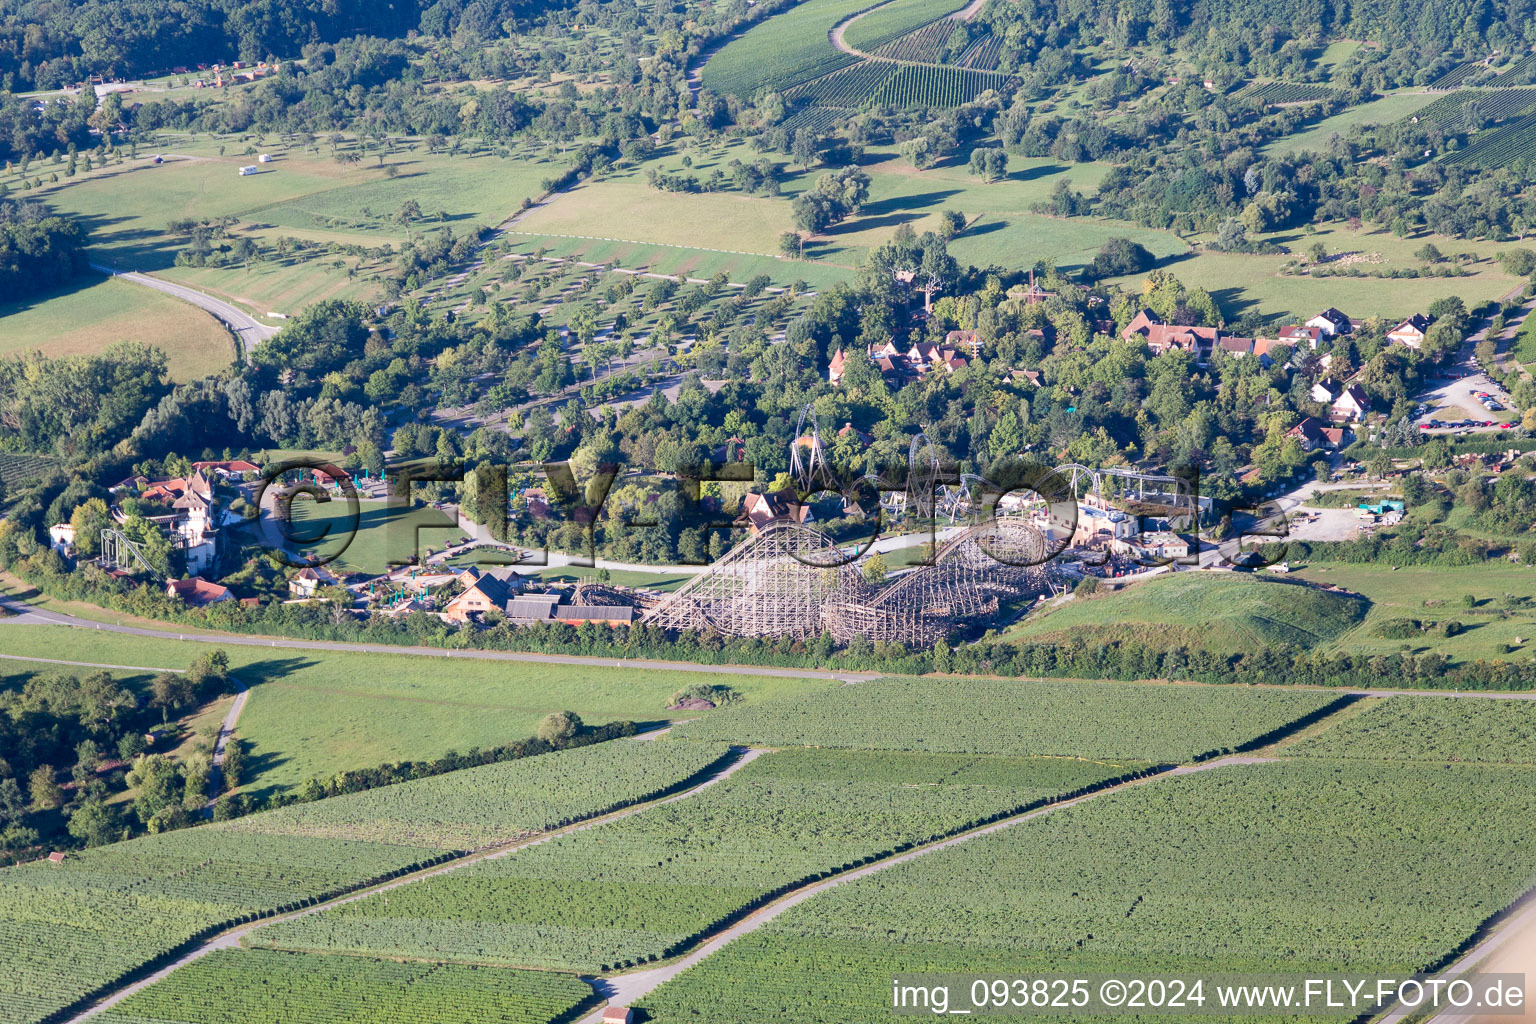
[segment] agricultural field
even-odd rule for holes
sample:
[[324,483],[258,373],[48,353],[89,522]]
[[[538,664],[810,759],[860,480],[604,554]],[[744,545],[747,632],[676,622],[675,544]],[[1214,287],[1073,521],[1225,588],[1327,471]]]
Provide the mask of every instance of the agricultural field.
[[833,48],[827,32],[840,21],[870,5],[870,0],[808,0],[759,24],[725,46],[705,63],[701,82],[708,89],[749,101],[763,89],[782,90],[856,62],[858,58]]
[[1330,695],[1304,692],[1240,690],[1193,686],[931,677],[918,679],[893,677],[808,695],[798,700],[721,711],[673,730],[675,737],[767,745],[796,745],[1018,756],[1055,756],[1159,762],[1185,762],[1242,745],[1322,709],[1335,699]]
[[1269,82],[1252,87],[1239,94],[1240,99],[1258,102],[1267,106],[1285,105],[1325,100],[1335,96],[1334,90],[1324,85],[1305,83],[1277,82]]
[[0,483],[9,488],[31,481],[58,465],[59,460],[52,456],[45,455],[13,453],[0,453]]
[[[1445,655],[1452,665],[1478,659],[1498,660],[1528,657],[1530,638],[1536,635],[1536,609],[1519,599],[1532,593],[1530,568],[1500,561],[1469,567],[1425,566],[1388,566],[1316,561],[1291,574],[1293,578],[1341,586],[1365,596],[1371,603],[1370,612],[1359,626],[1324,645],[1321,649],[1363,655],[1432,651]],[[1406,617],[1428,622],[1459,621],[1463,630],[1450,638],[1429,634],[1416,641],[1380,637],[1377,630],[1383,623]],[[1463,602],[1469,594],[1476,603],[1470,610]]]
[[1466,147],[1443,157],[1443,163],[1471,163],[1503,168],[1516,160],[1529,158],[1536,153],[1536,115],[1527,114],[1509,121],[1499,127],[1479,132]]
[[[370,818],[365,805],[377,799],[384,818],[424,782],[410,782],[361,794],[347,800],[333,822],[323,803],[279,813],[278,831],[264,832],[265,815],[140,838],[74,854],[62,864],[39,862],[0,870],[0,1013],[16,1024],[38,1021],[197,938],[230,925],[289,910],[444,860],[444,843],[471,831],[485,838],[492,821],[507,841],[542,829],[558,816],[567,820],[594,815],[669,789],[719,758],[722,747],[610,743],[591,750],[569,751],[484,768],[443,778],[465,780],[476,796],[444,805],[431,842],[409,842],[399,835],[368,840],[332,837],[341,822]],[[442,795],[444,779],[432,779],[424,803]],[[304,814],[315,833],[296,826],[292,814]]]
[[1438,697],[1393,696],[1360,713],[1351,715],[1323,730],[1282,748],[1287,756],[1359,760],[1536,765],[1536,702],[1517,700],[1467,700]]
[[1296,761],[1220,768],[1191,776],[1156,780],[1095,799],[837,887],[786,911],[764,927],[732,943],[639,1001],[651,1020],[742,1024],[773,1018],[830,1024],[859,1024],[889,1011],[891,976],[900,972],[1042,974],[1343,970],[1400,976],[1436,964],[1528,886],[1536,858],[1529,839],[1536,822],[1536,775],[1526,768],[1458,765],[1341,764]]
[[843,38],[848,45],[863,52],[873,52],[882,46],[958,11],[962,5],[956,0],[892,0],[873,9],[851,21],[845,29]]
[[477,962],[594,971],[624,967],[672,956],[719,926],[788,888],[1145,768],[1074,760],[785,749],[759,758],[725,781],[688,798],[436,878],[259,930],[249,941],[269,946],[374,955],[450,958]]
[[[328,778],[342,771],[402,761],[439,758],[451,750],[483,749],[532,736],[544,716],[556,710],[574,710],[590,726],[614,721],[663,722],[682,713],[666,711],[672,694],[705,678],[697,673],[650,669],[541,664],[462,658],[447,662],[443,657],[269,648],[198,643],[103,633],[91,636],[91,661],[142,666],[183,666],[203,653],[225,649],[233,672],[251,691],[237,730],[249,747],[247,789],[262,797],[297,788],[310,778]],[[796,698],[835,685],[826,680],[773,676],[733,675],[728,682],[745,703]],[[5,652],[39,658],[59,657],[59,627],[5,624]],[[690,718],[717,713],[692,711],[682,716]]]
[[1365,619],[1370,602],[1307,587],[1240,574],[1178,573],[1148,580],[1124,591],[1070,602],[1030,618],[1006,635],[1020,642],[1060,642],[1071,639],[1081,643],[1106,643],[1131,639],[1236,654],[1267,646],[1283,646],[1306,650],[1338,637]]
[[0,357],[35,349],[52,358],[98,353],[116,341],[138,341],[164,350],[172,378],[181,381],[199,378],[228,367],[236,356],[235,341],[225,326],[201,309],[152,289],[90,273],[79,278],[76,286],[29,301],[0,304]]
[[[1411,115],[1420,126],[1441,128],[1450,131],[1463,130],[1483,121],[1501,121],[1524,114],[1536,103],[1536,88],[1493,88],[1460,90],[1443,95]],[[1468,116],[1470,111],[1476,111],[1475,117]]]
[[893,76],[884,82],[871,98],[873,104],[903,108],[934,107],[954,107],[973,101],[987,89],[1002,89],[1007,77],[992,72],[941,66],[904,66]]
[[313,1024],[460,1024],[546,1024],[573,1019],[574,1012],[596,999],[590,986],[574,977],[550,973],[479,969],[470,966],[395,962],[349,957],[316,958],[262,950],[220,950],[189,964],[96,1017],[100,1024],[288,1024],[299,1019]]

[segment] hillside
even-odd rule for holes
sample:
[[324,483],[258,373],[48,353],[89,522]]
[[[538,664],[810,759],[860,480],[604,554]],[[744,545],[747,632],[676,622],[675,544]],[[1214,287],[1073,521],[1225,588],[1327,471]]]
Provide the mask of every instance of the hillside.
[[1252,650],[1261,645],[1287,645],[1306,649],[1338,637],[1364,619],[1371,602],[1304,586],[1240,574],[1188,573],[1155,578],[1121,593],[1073,600],[1042,615],[1032,617],[1007,635],[1010,640],[1039,642],[1136,640],[1235,653]]

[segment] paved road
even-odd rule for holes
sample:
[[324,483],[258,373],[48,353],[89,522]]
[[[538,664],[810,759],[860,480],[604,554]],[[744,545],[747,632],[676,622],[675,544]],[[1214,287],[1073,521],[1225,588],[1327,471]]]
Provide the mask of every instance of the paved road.
[[248,356],[259,342],[276,334],[278,329],[264,325],[231,304],[196,290],[136,272],[126,272],[102,265],[91,263],[93,269],[125,281],[154,289],[199,307],[225,323],[240,340],[244,351]]
[[[982,836],[995,833],[1118,790],[1172,776],[1193,774],[1227,766],[1265,763],[1279,759],[1245,755],[1235,755],[1193,765],[1187,765],[1039,808],[954,837],[922,847],[799,889],[756,912],[707,941],[692,953],[667,965],[604,978],[589,979],[611,1005],[628,1006],[736,939],[762,927],[790,908],[828,889]],[[581,1024],[600,1024],[604,1010],[600,1008],[582,1020]]]
[[228,646],[243,646],[295,650],[342,651],[361,653],[400,654],[434,657],[635,669],[659,669],[717,675],[741,675],[850,681],[865,681],[880,677],[880,673],[857,672],[838,672],[804,669],[731,665],[708,665],[685,662],[638,659],[623,659],[479,650],[462,650],[382,644],[315,641],[212,632],[188,633],[92,621],[33,607],[8,596],[0,595],[0,607],[16,614],[0,620],[0,629],[9,624],[54,625],[162,639]]
[[[238,947],[245,936],[259,928],[312,914],[410,884],[458,870],[471,864],[499,858],[571,833],[585,830],[639,813],[649,808],[685,799],[724,780],[767,751],[753,748],[742,751],[735,761],[695,786],[661,800],[646,801],[618,811],[520,840],[511,838],[493,851],[461,857],[445,865],[376,885],[290,913],[271,917],[224,931],[140,980],[122,988],[67,1020],[63,1024],[79,1024],[110,1008],[137,992],[163,979],[175,970],[216,950]],[[649,738],[643,734],[633,739]]]
[[[1536,888],[1525,894],[1515,912],[1492,934],[1436,976],[1447,981],[1472,972],[1525,972],[1527,979],[1526,995],[1528,1005],[1531,995],[1536,991],[1536,972],[1509,957],[1501,958],[1508,963],[1494,959],[1501,953],[1523,941],[1529,941],[1529,931],[1536,929]],[[1475,1021],[1493,1019],[1484,1013],[1450,1010],[1431,1017],[1435,1024],[1471,1024]],[[1399,1024],[1413,1012],[1398,1004],[1377,1024]],[[1526,1014],[1498,1018],[1516,1023],[1532,1013],[1528,1006]]]

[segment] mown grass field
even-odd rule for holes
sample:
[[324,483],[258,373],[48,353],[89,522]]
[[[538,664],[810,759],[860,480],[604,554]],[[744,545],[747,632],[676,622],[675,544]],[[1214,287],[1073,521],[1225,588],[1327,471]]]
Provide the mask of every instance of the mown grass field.
[[30,300],[0,304],[0,356],[36,349],[53,358],[98,353],[115,341],[140,341],[165,351],[172,377],[180,382],[212,374],[230,364],[235,358],[234,340],[224,326],[204,311],[152,289],[114,280],[91,272],[79,278],[77,285]]
[[417,557],[423,561],[432,552],[441,550],[464,535],[453,517],[429,506],[408,507],[382,501],[359,501],[356,527],[354,532],[348,503],[344,498],[321,503],[300,496],[293,501],[291,531],[296,541],[296,555],[301,558],[332,557],[331,571],[382,574]]
[[[1263,151],[1268,155],[1275,156],[1306,151],[1326,152],[1331,138],[1335,134],[1347,137],[1351,129],[1360,125],[1389,124],[1410,116],[1438,98],[1437,94],[1405,91],[1386,95],[1366,103],[1351,107],[1340,113],[1321,120],[1309,128],[1277,140],[1267,145]],[[1332,44],[1325,53],[1325,58],[1339,46],[1347,44]]]
[[[1366,596],[1371,602],[1370,612],[1359,626],[1324,645],[1324,649],[1347,651],[1354,654],[1421,653],[1435,651],[1455,662],[1480,659],[1526,658],[1536,633],[1536,609],[1513,607],[1505,595],[1530,595],[1536,587],[1536,573],[1528,567],[1500,561],[1469,567],[1409,566],[1393,570],[1390,566],[1313,562],[1291,576],[1310,581],[1335,584]],[[1429,635],[1417,640],[1385,639],[1376,635],[1376,628],[1384,621],[1403,618],[1437,622],[1460,621],[1463,631],[1452,637]],[[1470,593],[1478,603],[1474,609],[1463,607],[1463,598]]]
[[1261,646],[1282,645],[1308,649],[1339,637],[1367,616],[1369,602],[1245,574],[1181,573],[1150,579],[1121,592],[1076,599],[1028,619],[1005,635],[1015,641],[1098,643],[1131,640],[1232,653],[1250,652]]
[[[1314,235],[1291,230],[1262,237],[1289,248],[1294,255],[1250,255],[1201,250],[1185,259],[1172,261],[1167,268],[1187,285],[1203,287],[1212,294],[1229,317],[1256,310],[1266,316],[1302,320],[1331,305],[1358,317],[1379,316],[1394,320],[1425,310],[1435,299],[1456,295],[1470,305],[1503,296],[1521,285],[1521,280],[1506,273],[1492,258],[1505,245],[1424,235],[1401,240],[1383,228],[1366,228],[1356,234],[1340,223],[1317,231]],[[1423,266],[1412,252],[1431,241],[1445,253],[1475,252],[1480,261],[1469,266],[1467,276],[1407,278],[1281,276],[1281,266],[1307,251],[1316,242],[1323,243],[1331,256],[1348,253],[1379,254],[1379,262],[1359,265],[1364,272]],[[1110,280],[1128,289],[1140,288],[1141,274]]]
[[[592,725],[614,720],[661,721],[681,713],[665,711],[673,692],[712,679],[699,673],[392,654],[304,651],[166,640],[101,633],[90,636],[89,655],[71,659],[130,665],[182,667],[202,653],[220,648],[228,653],[233,673],[252,690],[237,731],[251,746],[252,790],[267,793],[299,785],[308,778],[405,759],[437,758],[451,749],[483,748],[531,736],[542,718],[553,710],[574,710]],[[741,675],[725,679],[748,703],[800,696],[833,685],[823,680]],[[79,636],[56,627],[3,625],[5,652],[43,658],[60,657],[60,644]]]

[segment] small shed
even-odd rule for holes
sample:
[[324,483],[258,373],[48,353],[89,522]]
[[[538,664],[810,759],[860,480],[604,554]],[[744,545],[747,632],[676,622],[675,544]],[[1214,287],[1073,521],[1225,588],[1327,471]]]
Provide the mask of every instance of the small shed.
[[66,854],[61,851],[51,851],[47,859],[52,863],[63,863],[66,859]]
[[607,1006],[604,1011],[602,1018],[603,1024],[631,1024],[634,1020],[634,1013],[630,1008],[621,1006]]

